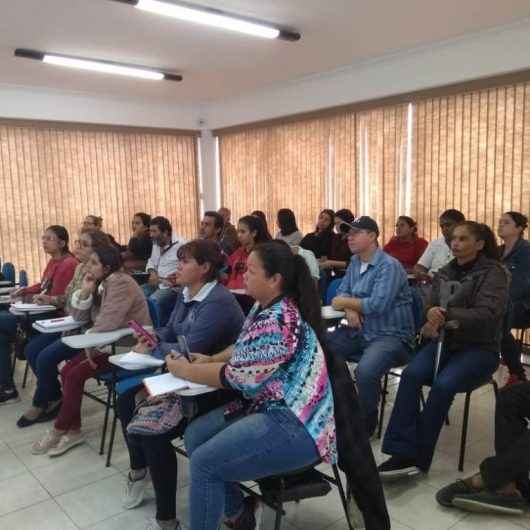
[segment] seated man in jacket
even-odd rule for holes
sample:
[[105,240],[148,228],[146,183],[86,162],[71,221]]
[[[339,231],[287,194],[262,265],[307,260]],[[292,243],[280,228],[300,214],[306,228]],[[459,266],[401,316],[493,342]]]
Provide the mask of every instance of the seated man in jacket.
[[355,373],[361,408],[369,435],[373,434],[377,425],[378,409],[381,377],[393,367],[404,365],[409,361],[411,354],[411,346],[415,330],[412,309],[412,298],[405,271],[398,261],[381,250],[378,245],[379,230],[376,221],[366,216],[354,220],[347,242],[354,254],[344,278],[332,303],[336,310],[345,311],[348,325],[328,334],[325,341],[331,352],[347,360],[358,362]]

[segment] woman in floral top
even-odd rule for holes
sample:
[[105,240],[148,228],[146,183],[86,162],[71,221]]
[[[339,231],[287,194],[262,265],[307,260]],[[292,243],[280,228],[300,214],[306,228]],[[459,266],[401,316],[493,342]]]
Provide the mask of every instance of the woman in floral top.
[[241,334],[235,345],[212,357],[195,354],[192,363],[168,356],[168,367],[174,375],[215,387],[239,390],[245,399],[213,411],[195,420],[187,429],[185,435],[186,447],[190,456],[191,484],[190,494],[191,530],[217,530],[224,514],[231,529],[255,528],[257,505],[254,497],[243,498],[237,483],[292,471],[314,464],[321,460],[332,463],[336,461],[336,448],[333,398],[324,356],[315,332],[320,330],[320,305],[315,287],[304,259],[292,253],[287,246],[272,242],[257,246],[249,256],[245,276],[247,293],[255,298],[257,303],[247,318]]

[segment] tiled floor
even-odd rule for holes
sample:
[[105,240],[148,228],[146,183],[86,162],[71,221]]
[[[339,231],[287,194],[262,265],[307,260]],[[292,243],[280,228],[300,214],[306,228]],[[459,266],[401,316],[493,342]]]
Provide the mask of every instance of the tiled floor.
[[[0,530],[74,530],[82,527],[97,530],[142,530],[155,512],[152,495],[138,510],[124,511],[120,505],[124,478],[129,462],[120,433],[117,437],[112,467],[105,469],[104,460],[98,453],[99,439],[103,416],[102,406],[85,399],[84,406],[84,427],[88,443],[57,459],[31,455],[31,445],[50,425],[39,425],[19,430],[14,423],[27,406],[31,395],[32,385],[31,379],[21,403],[0,407]],[[428,475],[404,484],[385,486],[388,505],[394,530],[473,530],[514,530],[522,528],[530,529],[530,515],[522,517],[500,517],[472,515],[439,507],[433,498],[437,488],[455,479],[459,474],[456,469],[463,404],[463,398],[459,395],[450,413],[451,424],[443,429],[433,467]],[[282,528],[286,530],[347,530],[337,493],[333,492],[324,498],[288,505],[286,517]],[[473,393],[465,475],[475,471],[481,459],[492,453],[494,402],[491,387],[485,387]],[[183,458],[179,463],[178,511],[185,529],[188,521],[187,500],[189,478],[187,462]],[[273,528],[272,512],[267,511],[262,528],[266,530]],[[376,461],[381,462],[380,441],[374,441],[373,446]],[[506,376],[502,370],[497,376],[501,381]],[[387,419],[391,411],[391,402],[387,409]]]

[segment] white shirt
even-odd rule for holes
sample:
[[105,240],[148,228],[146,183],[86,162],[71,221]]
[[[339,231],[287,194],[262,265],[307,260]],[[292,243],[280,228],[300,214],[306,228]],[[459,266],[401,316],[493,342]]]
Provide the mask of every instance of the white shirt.
[[444,236],[437,239],[432,241],[431,241],[423,254],[417,264],[426,268],[431,275],[433,274],[446,265],[454,258],[450,249],[446,242]]
[[209,295],[212,290],[217,284],[217,280],[215,280],[204,284],[198,292],[197,292],[193,298],[190,298],[189,293],[189,287],[184,287],[183,292],[182,290],[183,295],[183,299],[186,304],[193,301],[197,301],[201,302]]
[[307,264],[312,277],[318,281],[320,277],[320,271],[319,267],[318,262],[314,254],[311,250],[308,250],[298,246],[292,248],[296,248],[299,255],[304,258]]
[[[164,278],[176,272],[178,259],[177,254],[178,249],[186,242],[185,239],[178,236],[173,236],[171,245],[169,245],[162,250],[158,244],[154,243],[153,242],[152,253],[146,265],[146,271],[153,270],[157,273],[159,277]],[[167,289],[171,286],[159,282],[158,289]]]

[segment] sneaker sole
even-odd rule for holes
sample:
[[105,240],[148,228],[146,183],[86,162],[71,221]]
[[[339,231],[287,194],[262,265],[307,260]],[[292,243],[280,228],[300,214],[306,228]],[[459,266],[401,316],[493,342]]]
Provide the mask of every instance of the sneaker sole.
[[412,467],[394,471],[387,471],[379,472],[380,477],[382,481],[389,482],[397,481],[402,479],[415,477],[415,476],[419,475],[421,471],[415,467]]
[[453,501],[453,506],[473,512],[478,513],[494,513],[510,515],[523,515],[525,511],[521,508],[513,508],[485,503],[480,501],[470,499],[456,498]]
[[53,448],[48,451],[48,456],[52,458],[54,457],[61,456],[75,447],[85,443],[85,439],[81,439],[74,442],[66,447],[62,448],[61,450],[57,450],[57,448]]

